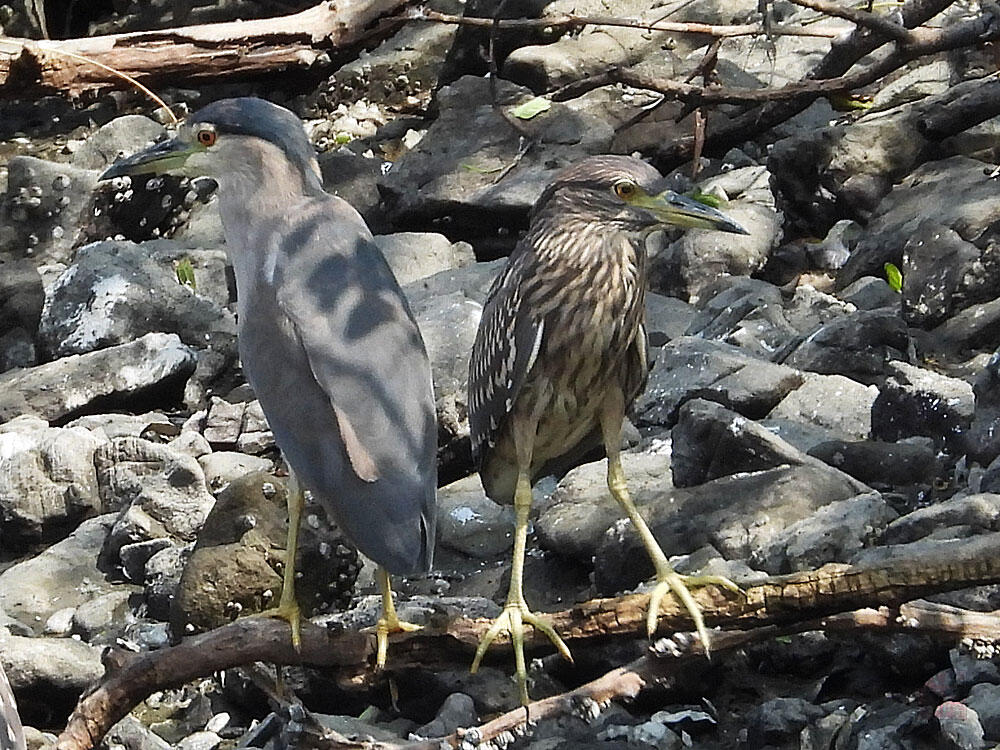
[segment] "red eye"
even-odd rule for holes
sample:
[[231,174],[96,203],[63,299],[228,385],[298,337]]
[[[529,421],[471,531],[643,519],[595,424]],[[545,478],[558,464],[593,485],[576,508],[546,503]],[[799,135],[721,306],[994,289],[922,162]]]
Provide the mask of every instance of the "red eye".
[[216,134],[214,130],[204,129],[197,132],[197,139],[200,144],[206,147],[212,146],[216,141]]

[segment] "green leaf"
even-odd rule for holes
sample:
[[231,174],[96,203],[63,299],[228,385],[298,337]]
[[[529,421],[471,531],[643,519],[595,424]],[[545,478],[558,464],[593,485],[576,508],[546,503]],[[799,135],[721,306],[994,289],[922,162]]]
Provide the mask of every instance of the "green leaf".
[[691,193],[689,197],[696,201],[713,208],[719,208],[723,206],[724,202],[720,197],[714,194],[703,192],[699,190],[696,190]]
[[899,268],[894,264],[890,262],[883,264],[887,280],[891,289],[896,292],[901,292],[903,284],[903,275]]
[[531,119],[540,114],[547,111],[551,108],[551,101],[543,97],[536,97],[515,107],[511,112],[513,116],[523,120]]
[[175,271],[178,282],[183,285],[189,286],[192,290],[196,290],[195,272],[191,260],[187,258],[183,258],[175,264]]

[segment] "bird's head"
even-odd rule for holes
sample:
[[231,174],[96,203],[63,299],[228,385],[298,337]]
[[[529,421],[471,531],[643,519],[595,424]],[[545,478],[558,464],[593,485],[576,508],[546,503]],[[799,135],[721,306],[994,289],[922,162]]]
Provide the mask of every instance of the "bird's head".
[[156,143],[141,151],[112,165],[101,175],[101,179],[148,174],[172,173],[189,176],[210,176],[221,182],[230,177],[243,176],[255,180],[301,177],[304,187],[313,188],[321,184],[319,168],[314,151],[305,134],[301,121],[289,110],[259,98],[248,97],[219,100],[193,113],[179,128],[174,138]]
[[715,208],[665,188],[663,178],[654,167],[635,157],[613,155],[588,157],[557,173],[535,205],[534,216],[545,213],[565,221],[580,220],[588,226],[608,224],[628,231],[641,232],[668,225],[709,229],[740,234],[748,234],[743,227]]

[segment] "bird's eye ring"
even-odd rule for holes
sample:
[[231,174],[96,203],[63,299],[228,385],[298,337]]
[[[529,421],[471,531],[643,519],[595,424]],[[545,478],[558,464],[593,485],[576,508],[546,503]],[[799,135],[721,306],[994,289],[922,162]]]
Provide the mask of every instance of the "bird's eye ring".
[[214,130],[208,129],[198,130],[197,139],[200,145],[207,147],[211,147],[216,141],[216,134]]
[[620,198],[624,200],[628,200],[636,195],[637,185],[629,180],[620,180],[614,184],[613,189],[615,194]]

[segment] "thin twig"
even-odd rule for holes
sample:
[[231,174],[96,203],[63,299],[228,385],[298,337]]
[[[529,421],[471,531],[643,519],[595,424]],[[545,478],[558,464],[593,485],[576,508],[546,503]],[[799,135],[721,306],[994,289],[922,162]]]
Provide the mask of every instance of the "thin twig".
[[910,43],[913,39],[911,32],[902,26],[882,16],[866,11],[843,6],[829,0],[791,0],[794,4],[817,11],[828,16],[838,17],[850,21],[858,26],[877,32],[892,40],[905,44]]

